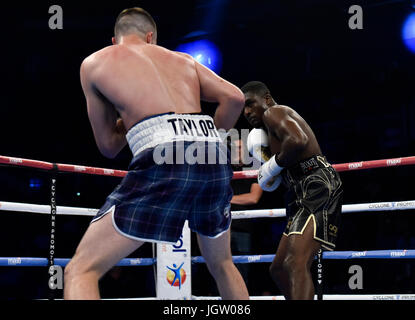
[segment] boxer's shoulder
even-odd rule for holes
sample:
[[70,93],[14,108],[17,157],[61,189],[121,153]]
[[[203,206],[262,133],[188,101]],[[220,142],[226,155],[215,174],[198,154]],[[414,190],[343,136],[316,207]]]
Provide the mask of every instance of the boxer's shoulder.
[[109,63],[111,64],[117,62],[122,62],[126,58],[130,56],[137,57],[137,51],[133,51],[129,48],[125,46],[119,45],[112,45],[103,48],[91,54],[84,59],[81,66],[83,67],[90,68]]
[[[122,63],[131,58],[138,56],[132,57],[132,53],[129,49],[124,46],[118,45],[111,45],[113,46],[108,46],[93,53],[84,59],[81,65],[81,74],[85,76],[86,75],[91,79],[102,79],[102,74],[112,74],[116,70],[122,70],[122,67],[117,67],[121,63]],[[135,59],[136,64],[139,62]]]
[[84,59],[81,66],[88,67],[95,65],[100,60],[105,57],[107,57],[111,54],[112,54],[119,49],[118,46],[111,45],[113,46],[108,46],[101,49],[91,54]]
[[285,106],[276,105],[276,106],[271,107],[266,110],[263,115],[263,119],[264,123],[268,126],[273,125],[275,121],[280,121],[287,117],[288,116],[290,112],[290,108]]
[[154,45],[147,47],[151,50],[157,51],[162,54],[159,56],[166,60],[170,63],[174,62],[174,64],[178,64],[182,67],[181,68],[185,65],[187,65],[194,64],[194,60],[192,56],[189,54],[182,52],[174,51],[160,46]]
[[176,54],[178,56],[187,60],[192,61],[194,60],[192,56],[189,54],[181,52],[175,51],[174,50],[174,54]]

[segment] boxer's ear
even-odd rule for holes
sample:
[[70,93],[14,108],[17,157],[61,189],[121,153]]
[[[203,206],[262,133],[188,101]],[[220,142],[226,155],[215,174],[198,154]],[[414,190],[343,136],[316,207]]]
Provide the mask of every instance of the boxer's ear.
[[148,32],[146,35],[146,42],[150,44],[154,44],[156,43],[155,40],[156,40],[153,32]]
[[264,97],[265,102],[268,107],[270,107],[274,105],[275,105],[275,103],[272,97],[268,92]]

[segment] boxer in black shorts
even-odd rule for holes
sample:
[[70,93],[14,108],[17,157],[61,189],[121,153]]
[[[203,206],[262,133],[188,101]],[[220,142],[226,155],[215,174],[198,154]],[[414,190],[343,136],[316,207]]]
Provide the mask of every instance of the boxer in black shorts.
[[[266,143],[270,149],[271,158],[262,165],[258,173],[258,182],[264,191],[274,191],[282,182],[288,190],[285,198],[288,222],[282,237],[275,257],[270,268],[271,275],[284,295],[286,299],[298,299],[310,300],[314,299],[314,287],[310,271],[311,264],[316,254],[321,247],[328,250],[334,250],[339,227],[343,193],[342,183],[338,174],[322,154],[320,147],[312,130],[303,118],[295,111],[287,106],[279,105],[275,102],[265,84],[253,80],[242,87],[245,98],[244,114],[249,123],[256,129],[264,128],[267,133],[268,139]],[[250,144],[257,143],[252,139],[248,139]],[[249,145],[247,149],[256,149]]]

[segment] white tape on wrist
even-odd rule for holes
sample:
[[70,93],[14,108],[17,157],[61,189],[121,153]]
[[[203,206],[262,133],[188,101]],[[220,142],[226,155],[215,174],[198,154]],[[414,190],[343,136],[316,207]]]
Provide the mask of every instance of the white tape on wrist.
[[271,157],[267,163],[269,163],[270,174],[271,173],[273,175],[278,175],[284,168],[280,166],[277,164],[275,155]]
[[278,165],[275,160],[275,154],[272,158],[260,167],[258,174],[258,183],[263,190],[269,192],[276,190],[279,186],[282,181],[282,177],[280,174],[284,168]]

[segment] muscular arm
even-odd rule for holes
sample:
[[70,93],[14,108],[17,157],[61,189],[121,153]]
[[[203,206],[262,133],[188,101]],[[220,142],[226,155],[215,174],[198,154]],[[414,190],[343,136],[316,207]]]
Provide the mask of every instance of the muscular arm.
[[114,107],[99,91],[95,86],[93,81],[95,69],[91,62],[86,60],[83,63],[81,67],[81,82],[85,97],[86,97],[88,115],[98,148],[105,157],[114,158],[123,148],[127,143],[125,135],[126,134],[126,130],[122,120],[118,118],[117,113]]
[[278,164],[283,167],[288,167],[295,164],[298,160],[299,155],[305,148],[308,142],[308,137],[295,120],[288,113],[285,109],[269,108],[264,114],[263,120],[268,129],[269,133],[275,135],[280,140],[281,144],[280,153],[276,159]]
[[207,68],[195,61],[196,68],[198,75],[200,84],[201,100],[209,102],[215,102],[219,103],[214,116],[215,125],[219,129],[223,129],[227,130],[232,129],[241,114],[244,104],[244,94],[234,85],[218,76],[213,72]]
[[234,195],[231,200],[231,204],[246,205],[252,205],[257,204],[261,197],[263,192],[261,188],[258,183],[252,183],[250,191],[251,192],[238,195]]

